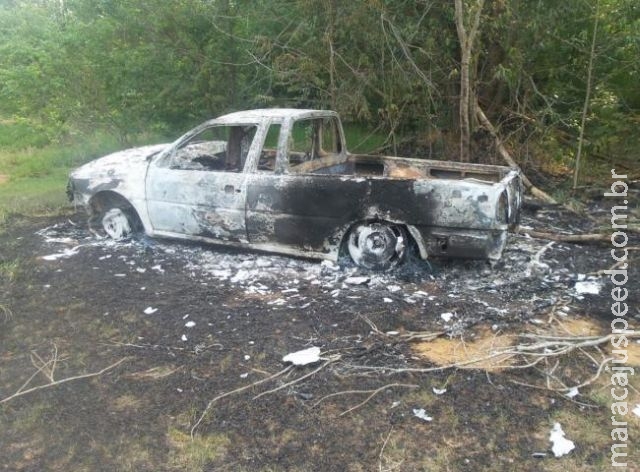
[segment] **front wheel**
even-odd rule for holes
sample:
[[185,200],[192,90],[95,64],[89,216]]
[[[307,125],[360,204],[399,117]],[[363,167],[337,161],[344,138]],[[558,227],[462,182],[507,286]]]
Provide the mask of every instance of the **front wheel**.
[[351,258],[357,265],[368,269],[379,270],[388,270],[399,264],[404,258],[407,245],[406,231],[401,226],[385,223],[375,222],[359,224],[352,229],[348,238],[348,250]]
[[106,234],[106,235],[115,240],[121,240],[131,236],[133,232],[132,227],[132,223],[130,218],[125,211],[119,208],[111,208],[104,213],[101,220],[102,228]]

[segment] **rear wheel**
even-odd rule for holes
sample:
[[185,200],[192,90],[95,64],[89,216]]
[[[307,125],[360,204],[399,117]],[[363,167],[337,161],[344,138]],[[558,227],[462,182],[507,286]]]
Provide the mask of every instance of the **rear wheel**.
[[357,224],[351,231],[348,238],[348,250],[351,258],[357,265],[368,269],[381,270],[391,269],[404,260],[407,244],[406,233],[402,226],[379,222]]

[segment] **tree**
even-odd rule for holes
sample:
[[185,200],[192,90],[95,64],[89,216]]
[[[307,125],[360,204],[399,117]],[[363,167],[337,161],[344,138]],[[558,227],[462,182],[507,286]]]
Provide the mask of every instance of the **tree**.
[[[459,110],[460,144],[460,160],[463,162],[469,162],[470,137],[471,133],[470,118],[470,109],[476,101],[475,94],[472,90],[470,81],[472,56],[474,42],[479,29],[481,16],[484,0],[477,0],[473,9],[469,8],[469,12],[466,16],[462,0],[455,0],[455,18],[456,28],[460,45],[461,56],[460,63],[460,87]],[[469,27],[465,27],[465,16],[471,17],[471,23]]]

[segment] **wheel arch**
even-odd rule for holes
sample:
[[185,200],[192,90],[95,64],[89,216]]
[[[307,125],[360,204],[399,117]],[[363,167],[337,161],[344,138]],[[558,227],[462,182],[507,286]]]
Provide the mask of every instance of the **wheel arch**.
[[128,212],[135,221],[134,222],[140,230],[146,230],[146,225],[141,213],[134,203],[119,193],[111,190],[104,190],[92,195],[87,205],[90,215],[90,222],[94,222],[95,218],[99,217],[103,212],[111,208],[117,207]]
[[410,245],[413,244],[417,250],[421,259],[426,260],[428,256],[425,242],[419,230],[414,226],[401,221],[396,221],[379,218],[369,218],[367,219],[363,219],[352,222],[342,233],[338,253],[340,255],[348,254],[348,250],[347,246],[349,237],[354,228],[362,224],[379,223],[383,223],[392,225],[396,225],[404,229],[404,230],[408,236]]

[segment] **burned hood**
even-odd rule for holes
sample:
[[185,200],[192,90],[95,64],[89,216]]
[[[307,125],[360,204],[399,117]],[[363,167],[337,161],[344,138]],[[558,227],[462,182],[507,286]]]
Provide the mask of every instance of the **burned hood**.
[[99,176],[113,176],[117,174],[127,174],[136,169],[142,167],[146,167],[148,158],[160,152],[166,148],[167,144],[160,144],[133,148],[116,152],[94,160],[74,170],[71,175],[74,178],[93,178]]
[[90,195],[102,190],[118,190],[126,197],[130,197],[139,190],[151,157],[165,149],[167,144],[134,148],[113,153],[90,162],[76,169],[71,173],[70,177],[75,193],[84,194],[83,200],[87,200]]

